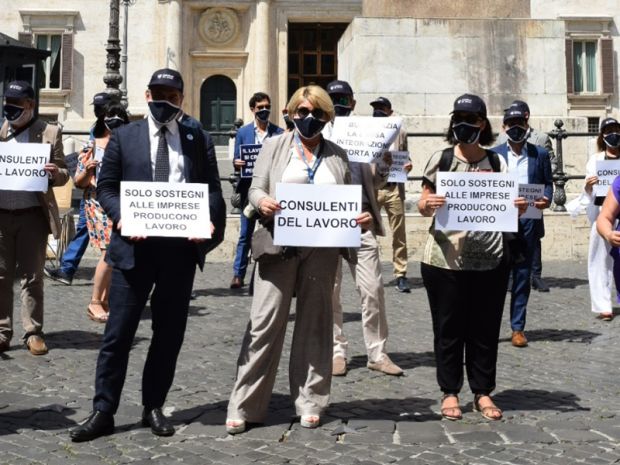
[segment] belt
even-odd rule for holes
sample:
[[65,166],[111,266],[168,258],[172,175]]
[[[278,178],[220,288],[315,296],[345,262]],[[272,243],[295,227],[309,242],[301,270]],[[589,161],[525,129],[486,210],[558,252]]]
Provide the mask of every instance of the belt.
[[41,210],[41,206],[32,206],[34,207],[30,207],[21,209],[4,209],[0,208],[0,213],[13,215],[17,216],[33,212],[36,212]]

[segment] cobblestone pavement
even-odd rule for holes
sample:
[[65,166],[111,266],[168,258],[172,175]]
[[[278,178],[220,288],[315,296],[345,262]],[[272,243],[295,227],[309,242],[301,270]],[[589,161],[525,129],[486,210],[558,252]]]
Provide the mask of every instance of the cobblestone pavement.
[[[601,464],[620,463],[619,361],[620,345],[616,336],[620,319],[607,323],[595,319],[590,312],[585,263],[571,262],[545,263],[545,274],[552,288],[550,294],[532,292],[526,332],[531,346],[518,350],[509,343],[509,325],[505,311],[500,350],[496,401],[504,410],[505,420],[491,424],[472,411],[472,394],[463,391],[464,420],[450,423],[439,417],[439,393],[436,386],[429,310],[417,263],[410,264],[412,294],[400,294],[390,285],[386,290],[390,328],[389,350],[394,361],[406,370],[406,375],[397,379],[367,370],[357,300],[349,275],[344,283],[345,330],[350,339],[350,371],[346,377],[334,379],[330,406],[318,430],[301,430],[288,395],[288,348],[283,355],[271,404],[268,423],[237,436],[227,436],[224,429],[225,410],[251,297],[228,290],[230,265],[210,263],[196,279],[197,300],[193,301],[185,342],[166,407],[178,430],[172,438],[157,438],[139,424],[141,411],[139,390],[142,367],[150,335],[149,319],[146,313],[136,339],[114,435],[87,443],[73,444],[66,431],[90,413],[96,355],[103,327],[87,319],[86,310],[94,261],[87,261],[71,287],[46,281],[46,330],[50,353],[43,357],[33,357],[14,339],[12,349],[0,356],[0,464],[63,464],[177,463],[200,464],[414,464]],[[290,323],[285,347],[289,346],[292,327]],[[384,276],[391,276],[387,263]]]

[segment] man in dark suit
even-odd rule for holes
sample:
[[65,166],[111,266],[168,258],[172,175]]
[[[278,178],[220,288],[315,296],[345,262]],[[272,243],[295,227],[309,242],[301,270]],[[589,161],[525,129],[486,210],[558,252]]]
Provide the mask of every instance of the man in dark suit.
[[[258,92],[251,97],[249,104],[250,108],[254,116],[254,121],[240,128],[236,134],[233,165],[236,171],[240,171],[245,164],[241,157],[240,146],[245,145],[262,144],[264,139],[283,133],[283,129],[269,121],[271,106],[270,98],[266,93]],[[238,289],[244,286],[244,280],[248,264],[251,240],[256,224],[256,218],[248,219],[242,212],[240,219],[240,232],[233,267],[233,278],[230,285],[230,289]],[[248,193],[252,178],[239,178],[235,192],[240,195],[241,210],[247,205]]]
[[[528,130],[526,112],[521,108],[512,106],[505,111],[503,125],[508,141],[492,149],[503,157],[507,163],[509,172],[518,173],[519,184],[544,184],[544,193],[543,197],[535,201],[535,206],[540,209],[549,208],[553,194],[553,185],[549,155],[545,148],[527,142]],[[511,303],[510,308],[512,335],[512,345],[516,347],[527,347],[527,340],[524,333],[527,307],[531,288],[532,265],[537,242],[544,236],[544,225],[542,219],[520,219],[518,233],[525,248],[525,260],[513,266],[512,275]]]
[[113,267],[110,295],[110,316],[106,326],[97,364],[93,412],[85,422],[70,432],[74,442],[87,441],[113,432],[113,416],[117,409],[126,374],[130,349],[145,305],[150,294],[153,334],[142,376],[143,425],[150,426],[154,434],[164,436],[174,435],[174,429],[161,411],[174,376],[176,362],[183,340],[196,264],[203,268],[207,244],[204,239],[192,238],[121,237],[123,219],[120,210],[120,181],[208,183],[209,187],[209,200],[212,218],[219,218],[223,203],[217,166],[208,162],[207,143],[201,130],[177,122],[183,98],[183,79],[177,71],[163,68],[152,75],[146,95],[150,113],[148,117],[115,130],[106,149],[98,182],[97,199],[115,223],[106,259]]

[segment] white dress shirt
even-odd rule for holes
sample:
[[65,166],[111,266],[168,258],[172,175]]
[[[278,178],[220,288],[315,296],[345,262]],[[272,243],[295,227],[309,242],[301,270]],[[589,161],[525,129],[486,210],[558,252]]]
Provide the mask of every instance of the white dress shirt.
[[[166,134],[166,139],[168,147],[169,157],[169,166],[170,166],[168,182],[175,182],[177,183],[186,182],[185,175],[185,157],[182,152],[178,122],[174,119],[165,125],[167,129]],[[157,151],[160,134],[160,129],[163,125],[157,122],[150,116],[147,117],[149,131],[151,166],[154,179]]]
[[508,146],[509,150],[508,157],[508,171],[512,173],[517,172],[518,174],[518,180],[519,184],[529,184],[528,153],[527,144],[523,144],[523,146],[520,154],[516,154],[513,150],[509,143]]

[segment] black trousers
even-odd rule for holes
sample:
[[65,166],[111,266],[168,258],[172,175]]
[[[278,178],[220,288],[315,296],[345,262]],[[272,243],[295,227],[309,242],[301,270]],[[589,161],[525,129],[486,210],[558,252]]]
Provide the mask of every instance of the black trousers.
[[535,246],[531,270],[531,278],[541,278],[542,270],[541,244],[541,239],[538,239],[535,244]]
[[503,262],[496,269],[488,271],[453,271],[421,263],[421,270],[423,281],[426,288],[432,315],[434,342],[438,384],[443,392],[455,394],[461,391],[463,383],[463,360],[464,356],[468,380],[472,392],[476,394],[488,394],[494,390],[495,384],[499,333],[507,287],[509,268]]
[[117,411],[128,365],[129,354],[143,311],[151,290],[152,337],[145,364],[142,379],[142,402],[144,407],[149,409],[162,407],[173,380],[178,355],[183,341],[196,266],[196,252],[195,245],[184,239],[151,238],[135,245],[135,267],[130,270],[113,269],[110,293],[110,312],[97,362],[94,403],[94,409],[113,414]]

